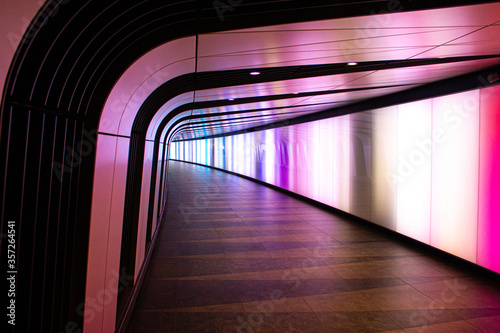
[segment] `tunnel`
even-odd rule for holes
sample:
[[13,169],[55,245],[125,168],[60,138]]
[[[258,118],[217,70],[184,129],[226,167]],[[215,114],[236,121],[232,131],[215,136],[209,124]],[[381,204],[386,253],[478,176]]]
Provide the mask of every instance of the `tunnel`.
[[381,331],[412,332],[426,329],[495,332],[500,318],[500,156],[500,1],[345,0],[341,1],[255,0],[100,1],[42,0],[36,2],[5,0],[0,3],[0,68],[1,114],[0,119],[2,267],[5,284],[5,332],[356,332]]

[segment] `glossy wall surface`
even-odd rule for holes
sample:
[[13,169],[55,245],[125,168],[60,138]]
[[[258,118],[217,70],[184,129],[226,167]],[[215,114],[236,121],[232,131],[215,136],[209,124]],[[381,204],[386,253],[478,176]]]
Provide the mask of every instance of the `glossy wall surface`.
[[500,162],[500,87],[496,86],[354,114],[291,126],[232,136],[192,141],[173,141],[169,158],[208,165],[245,175],[281,187],[350,213],[500,273],[500,178],[499,174]]

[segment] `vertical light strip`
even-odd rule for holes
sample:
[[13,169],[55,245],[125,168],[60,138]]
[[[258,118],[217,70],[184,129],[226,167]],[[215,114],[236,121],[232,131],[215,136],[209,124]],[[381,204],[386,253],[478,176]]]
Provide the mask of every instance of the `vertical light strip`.
[[288,173],[286,167],[286,163],[287,147],[285,143],[288,127],[283,127],[279,128],[276,128],[275,133],[275,185],[284,188],[288,188]]
[[296,162],[296,167],[297,193],[307,196],[308,179],[307,179],[309,170],[308,169],[309,150],[308,139],[308,128],[307,123],[303,124],[296,125],[296,144],[295,148]]
[[432,100],[425,100],[398,106],[398,166],[396,172],[392,173],[389,180],[392,186],[397,187],[397,224],[396,231],[425,243],[430,244],[431,170],[431,162],[432,146],[441,143],[441,133],[432,134]]
[[351,175],[350,171],[351,151],[351,130],[350,115],[333,118],[333,143],[333,168],[332,172],[333,176],[333,200],[332,205],[337,208],[349,212],[350,210],[350,179]]
[[221,152],[219,146],[219,142],[220,138],[215,138],[210,140],[212,147],[213,155],[214,159],[212,165],[212,166],[217,167],[219,167],[220,163],[220,154]]
[[206,164],[212,166],[213,160],[212,156],[213,148],[212,143],[211,145],[212,140],[210,139],[206,139],[206,144],[205,148],[207,156],[206,157]]
[[433,132],[439,131],[443,133],[441,143],[435,145],[432,162],[432,176],[431,245],[473,262],[476,261],[478,185],[479,104],[479,90],[437,98],[433,102]]
[[265,134],[265,157],[264,161],[265,173],[265,177],[264,181],[274,185],[275,183],[275,156],[276,152],[275,151],[274,130],[268,130],[264,132]]
[[480,142],[480,174],[479,195],[478,248],[477,263],[485,267],[500,273],[500,164],[500,86],[481,90],[481,114],[480,131],[481,135]]
[[233,142],[234,136],[230,136],[230,137],[225,138],[225,151],[226,165],[226,169],[230,171],[234,171],[234,161],[233,146]]
[[334,118],[331,118],[319,121],[318,148],[314,150],[315,160],[319,162],[316,166],[318,175],[318,201],[328,205],[333,205],[334,179],[333,169],[334,157],[334,132],[333,130]]
[[308,146],[308,150],[311,155],[309,160],[310,162],[307,175],[308,180],[307,195],[308,197],[319,201],[319,183],[321,178],[320,171],[320,166],[323,162],[322,150],[324,147],[321,143],[321,129],[320,125],[321,121],[314,121],[309,123],[308,122],[309,127],[308,132],[309,135],[307,143],[309,147]]
[[207,157],[206,144],[206,140],[198,140],[200,144],[199,149],[199,159],[198,163],[205,164],[207,164]]
[[238,173],[243,173],[244,175],[245,163],[246,163],[244,145],[244,135],[236,135],[234,138],[234,147],[233,145],[234,153],[234,171]]
[[371,189],[372,193],[371,198],[371,221],[388,228],[392,230],[396,230],[396,215],[397,187],[392,185],[390,181],[390,176],[396,173],[397,168],[398,136],[398,121],[397,106],[373,110],[372,113],[372,166]]
[[350,196],[350,213],[359,217],[370,220],[371,210],[371,173],[372,155],[371,151],[372,145],[372,111],[357,113],[350,115],[350,132],[351,136],[350,141],[351,145]]
[[297,144],[296,132],[297,126],[290,126],[288,129],[287,145],[288,147],[288,178],[289,180],[287,189],[294,192],[297,192],[297,154],[296,150]]

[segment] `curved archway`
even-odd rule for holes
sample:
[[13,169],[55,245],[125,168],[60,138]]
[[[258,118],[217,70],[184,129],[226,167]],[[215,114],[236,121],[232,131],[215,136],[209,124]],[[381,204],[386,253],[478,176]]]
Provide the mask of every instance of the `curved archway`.
[[[320,60],[288,66],[271,63],[263,75],[248,79],[249,62],[242,69],[230,62],[227,67],[196,69],[196,35],[226,30],[382,13],[387,10],[387,2],[348,2],[334,5],[326,1],[311,9],[301,1],[246,2],[232,11],[225,11],[200,1],[179,1],[169,4],[147,1],[127,5],[117,1],[93,1],[77,2],[54,0],[45,3],[29,27],[11,62],[2,100],[0,155],[2,159],[0,187],[2,191],[2,233],[6,232],[6,221],[16,221],[17,241],[19,245],[19,296],[18,311],[28,313],[30,320],[19,325],[31,331],[112,331],[124,321],[116,317],[116,297],[122,285],[133,286],[143,268],[147,244],[157,224],[155,220],[164,202],[165,164],[172,126],[181,124],[183,116],[168,118],[176,108],[183,107],[186,114],[196,107],[188,104],[202,101],[217,107],[236,104],[221,93],[204,95],[199,101],[194,98],[194,91],[279,81],[326,75],[340,69],[329,63],[322,67]],[[431,4],[405,3],[404,11],[464,4],[468,1],[436,1]],[[166,66],[164,55],[182,50],[188,53]],[[280,92],[279,87],[271,94],[263,94],[266,101],[292,91]],[[128,266],[120,281],[122,257]],[[376,70],[374,60],[365,69]],[[131,306],[130,298],[125,298],[124,307]]]

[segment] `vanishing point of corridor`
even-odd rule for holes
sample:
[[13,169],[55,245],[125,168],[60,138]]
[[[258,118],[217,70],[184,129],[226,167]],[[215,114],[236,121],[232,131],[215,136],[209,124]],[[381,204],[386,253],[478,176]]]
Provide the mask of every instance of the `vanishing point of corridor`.
[[410,246],[368,226],[338,216],[269,188],[239,177],[205,167],[181,162],[170,161],[167,209],[150,266],[128,327],[129,332],[436,332],[498,332],[500,321],[500,287],[492,282]]

